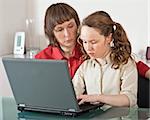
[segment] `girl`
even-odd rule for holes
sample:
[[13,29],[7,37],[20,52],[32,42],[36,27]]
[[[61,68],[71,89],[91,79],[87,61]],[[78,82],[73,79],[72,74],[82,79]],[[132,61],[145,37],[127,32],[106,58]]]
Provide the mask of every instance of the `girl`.
[[98,11],[90,15],[83,20],[82,25],[80,31],[79,42],[82,44],[85,51],[85,58],[87,59],[81,65],[77,71],[73,79],[73,83],[74,87],[77,97],[82,100],[78,103],[81,104],[85,102],[90,102],[94,103],[101,102],[105,104],[104,107],[109,105],[110,106],[132,106],[136,105],[137,99],[137,71],[135,62],[131,56],[131,46],[129,41],[124,30],[120,24],[113,21],[110,16],[106,12],[102,11]]

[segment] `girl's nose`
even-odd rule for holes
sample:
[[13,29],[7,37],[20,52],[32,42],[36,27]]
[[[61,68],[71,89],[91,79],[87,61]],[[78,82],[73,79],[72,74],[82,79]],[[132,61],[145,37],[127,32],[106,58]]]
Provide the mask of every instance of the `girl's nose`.
[[87,49],[88,51],[92,50],[92,44],[91,43],[87,43]]

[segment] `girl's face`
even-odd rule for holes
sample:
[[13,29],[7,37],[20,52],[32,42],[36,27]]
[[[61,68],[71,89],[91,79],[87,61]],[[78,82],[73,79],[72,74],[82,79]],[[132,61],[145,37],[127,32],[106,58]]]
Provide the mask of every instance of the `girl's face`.
[[54,29],[54,34],[56,38],[58,43],[59,43],[61,47],[68,48],[72,47],[76,44],[77,32],[77,27],[76,23],[74,19],[70,19],[69,21],[65,21],[64,23],[56,25]]
[[84,25],[83,27],[82,25],[81,31],[80,38],[83,42],[83,46],[85,50],[90,57],[91,58],[104,58],[109,51],[110,51],[110,47],[109,45],[111,41],[111,38],[112,34],[111,34],[107,37],[106,37],[103,35],[101,35],[99,30],[95,28],[89,27]]

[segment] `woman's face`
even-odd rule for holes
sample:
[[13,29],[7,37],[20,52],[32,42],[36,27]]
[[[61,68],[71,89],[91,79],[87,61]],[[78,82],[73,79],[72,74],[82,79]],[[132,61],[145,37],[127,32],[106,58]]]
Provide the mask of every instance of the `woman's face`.
[[56,38],[58,43],[59,43],[61,47],[69,48],[73,47],[76,43],[77,33],[77,27],[76,23],[74,19],[70,19],[69,21],[65,21],[64,23],[56,25],[54,29],[54,34]]
[[108,53],[110,49],[109,45],[111,41],[111,33],[108,37],[104,37],[106,36],[100,34],[100,30],[99,32],[98,29],[97,29],[90,27],[84,25],[83,27],[82,25],[80,36],[80,38],[83,42],[83,46],[85,50],[90,57],[91,58],[101,58],[105,57],[107,53]]

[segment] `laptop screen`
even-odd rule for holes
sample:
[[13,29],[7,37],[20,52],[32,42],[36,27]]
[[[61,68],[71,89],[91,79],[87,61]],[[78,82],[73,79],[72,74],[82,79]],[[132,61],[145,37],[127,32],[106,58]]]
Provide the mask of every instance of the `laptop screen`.
[[75,94],[71,80],[68,70],[67,62],[62,60],[41,60],[31,59],[11,58],[4,58],[2,59],[12,90],[17,104],[25,107],[37,109],[42,109],[66,111],[70,110],[77,111],[79,110],[78,104],[76,99]]

